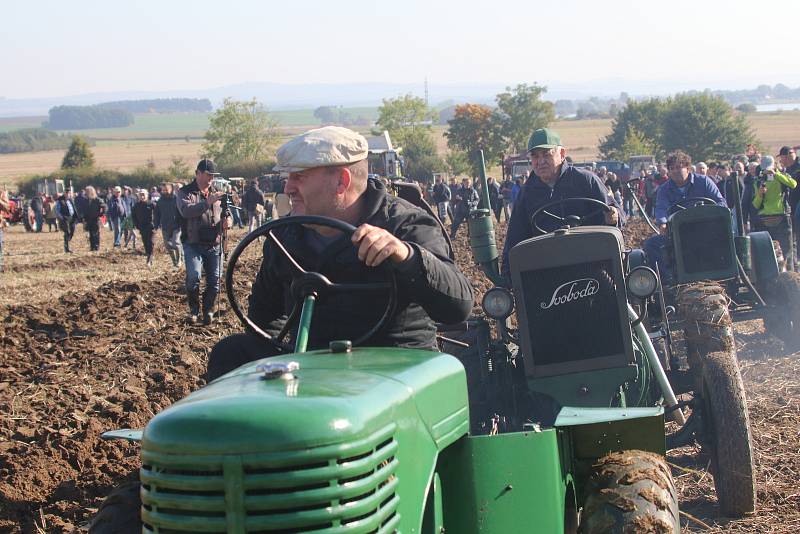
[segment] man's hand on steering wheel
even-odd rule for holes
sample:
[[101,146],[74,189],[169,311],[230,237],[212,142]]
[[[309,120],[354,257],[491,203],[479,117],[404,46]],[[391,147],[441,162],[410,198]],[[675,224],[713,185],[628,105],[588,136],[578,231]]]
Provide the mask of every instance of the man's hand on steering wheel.
[[610,211],[604,213],[605,223],[609,225],[618,225],[619,219],[619,214],[616,207],[610,205]]
[[381,265],[387,258],[394,263],[404,262],[411,254],[411,247],[385,229],[362,223],[353,233],[351,240],[358,249],[358,258],[371,268]]

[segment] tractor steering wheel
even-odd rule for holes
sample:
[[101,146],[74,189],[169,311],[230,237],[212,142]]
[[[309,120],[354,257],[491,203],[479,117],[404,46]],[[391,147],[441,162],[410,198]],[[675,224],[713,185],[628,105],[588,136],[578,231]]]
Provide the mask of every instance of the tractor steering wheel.
[[707,197],[690,197],[681,200],[672,205],[668,211],[668,215],[672,215],[678,211],[688,209],[689,207],[693,207],[707,205],[716,205],[717,201]]
[[[395,272],[386,262],[379,267],[384,280],[380,282],[348,283],[334,283],[321,273],[305,270],[294,258],[275,234],[274,229],[291,225],[311,225],[322,226],[338,230],[350,237],[357,229],[345,222],[332,218],[308,215],[285,217],[268,222],[244,237],[231,254],[226,271],[225,281],[226,291],[232,310],[243,324],[282,352],[291,352],[295,349],[285,341],[291,327],[304,314],[306,297],[338,293],[382,291],[386,293],[389,298],[383,313],[372,328],[351,343],[355,346],[361,344],[370,338],[380,330],[394,313],[397,301],[397,284]],[[248,245],[262,236],[266,236],[289,263],[294,271],[290,289],[296,301],[294,306],[279,334],[273,336],[264,331],[242,312],[234,291],[233,278],[236,264],[241,254]]]
[[[559,222],[563,223],[564,227],[571,228],[585,225],[586,221],[603,213],[611,212],[611,206],[597,199],[586,197],[574,197],[570,198],[564,198],[549,202],[538,208],[531,216],[531,225],[540,233],[545,234],[550,233],[539,226],[539,221],[544,215]],[[569,215],[562,217],[546,210],[554,206],[561,206],[563,211],[563,204],[576,201],[593,203],[602,207],[583,216]]]

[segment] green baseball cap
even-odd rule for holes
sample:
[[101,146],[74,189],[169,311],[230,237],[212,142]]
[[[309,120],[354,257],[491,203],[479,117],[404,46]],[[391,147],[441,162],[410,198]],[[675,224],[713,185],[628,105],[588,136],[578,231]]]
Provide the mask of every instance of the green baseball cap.
[[542,128],[534,131],[528,141],[528,152],[538,148],[547,148],[545,149],[555,148],[562,145],[561,144],[560,136],[554,131],[547,128]]

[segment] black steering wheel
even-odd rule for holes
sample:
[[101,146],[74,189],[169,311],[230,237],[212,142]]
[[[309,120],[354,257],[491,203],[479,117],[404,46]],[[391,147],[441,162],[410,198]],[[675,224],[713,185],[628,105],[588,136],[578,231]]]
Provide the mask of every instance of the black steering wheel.
[[[601,214],[606,213],[611,211],[611,206],[597,199],[586,197],[573,197],[571,198],[564,198],[549,202],[538,208],[531,216],[531,225],[540,233],[544,234],[550,233],[539,226],[539,219],[545,216],[564,224],[562,225],[569,228],[583,226],[588,220]],[[554,206],[561,206],[563,214],[563,204],[578,202],[578,201],[592,203],[602,207],[583,216],[569,215],[562,217],[546,210]]]
[[707,205],[716,205],[717,201],[707,197],[690,197],[680,200],[671,206],[668,211],[668,215],[672,215],[678,211],[688,209],[689,207],[693,207]]
[[[361,344],[370,338],[380,330],[394,313],[397,301],[397,285],[395,271],[385,262],[378,268],[383,276],[384,282],[344,283],[335,283],[320,273],[306,270],[297,262],[275,234],[274,229],[291,225],[310,225],[321,226],[337,230],[351,237],[356,228],[345,222],[332,218],[307,215],[309,216],[291,216],[278,219],[266,223],[244,237],[230,255],[225,278],[226,291],[231,308],[244,326],[250,329],[283,352],[293,352],[294,348],[285,341],[293,324],[299,320],[306,297],[338,293],[382,291],[388,295],[388,302],[381,316],[372,328],[352,342],[354,346]],[[234,291],[233,281],[235,266],[240,256],[247,246],[262,236],[266,236],[291,265],[294,272],[290,288],[295,304],[279,334],[273,336],[264,331],[242,312]]]

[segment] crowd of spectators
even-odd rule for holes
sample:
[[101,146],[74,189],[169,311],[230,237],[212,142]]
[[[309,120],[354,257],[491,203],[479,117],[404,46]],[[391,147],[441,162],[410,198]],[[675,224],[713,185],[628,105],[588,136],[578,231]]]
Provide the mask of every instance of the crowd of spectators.
[[[49,232],[61,230],[64,234],[64,252],[71,253],[71,242],[76,225],[82,222],[91,252],[100,250],[101,228],[107,228],[113,239],[113,248],[135,248],[141,242],[148,267],[153,264],[153,236],[160,229],[162,241],[174,267],[179,268],[183,265],[179,215],[176,205],[176,191],[183,183],[166,183],[148,190],[119,185],[105,189],[88,186],[74,196],[70,193],[54,198],[41,192],[33,197],[25,205],[24,221],[29,231],[42,232],[46,223]],[[783,247],[791,248],[786,238],[790,220],[795,228],[800,228],[800,163],[794,147],[784,146],[776,156],[755,154],[738,156],[729,161],[691,164],[692,174],[708,177],[717,187],[737,221],[741,216],[745,230],[768,230]],[[627,180],[601,166],[595,170],[627,217],[636,217],[642,208],[651,219],[655,216],[657,192],[670,179],[665,164],[652,164],[636,172]],[[439,174],[429,187],[418,184],[442,222],[449,225],[451,238],[455,238],[472,208],[481,207],[477,180],[453,177],[448,184]],[[231,211],[234,226],[251,231],[275,215],[275,211],[286,212],[288,206],[274,205],[254,178],[240,192],[228,184],[226,191],[236,209]],[[509,219],[526,178],[522,176],[507,176],[501,181],[488,177],[489,208],[498,222]],[[742,214],[733,200],[737,189],[741,198]],[[795,241],[800,245],[800,232],[794,230]],[[2,251],[2,229],[0,229],[0,255]],[[281,204],[285,199],[278,198],[275,204]],[[0,196],[0,211],[4,204]]]
[[[8,226],[15,204],[20,212],[20,220],[28,231],[40,234],[47,226],[48,232],[61,231],[64,236],[64,253],[73,253],[72,242],[75,229],[81,225],[87,236],[89,252],[100,251],[102,229],[107,228],[115,249],[129,248],[136,250],[140,243],[148,268],[154,264],[154,235],[160,229],[164,247],[175,268],[180,268],[183,264],[180,224],[180,216],[177,209],[175,192],[185,183],[162,183],[148,190],[126,186],[101,187],[87,186],[75,194],[70,188],[62,195],[54,196],[40,192],[26,200],[22,194],[11,199],[7,190],[0,191],[0,271],[2,271],[3,229]],[[262,224],[272,215],[273,204],[259,188],[257,180],[252,180],[242,196],[230,185],[224,186],[225,192],[230,194],[233,206],[243,208],[231,210],[234,225],[243,228],[248,224],[250,229]]]

